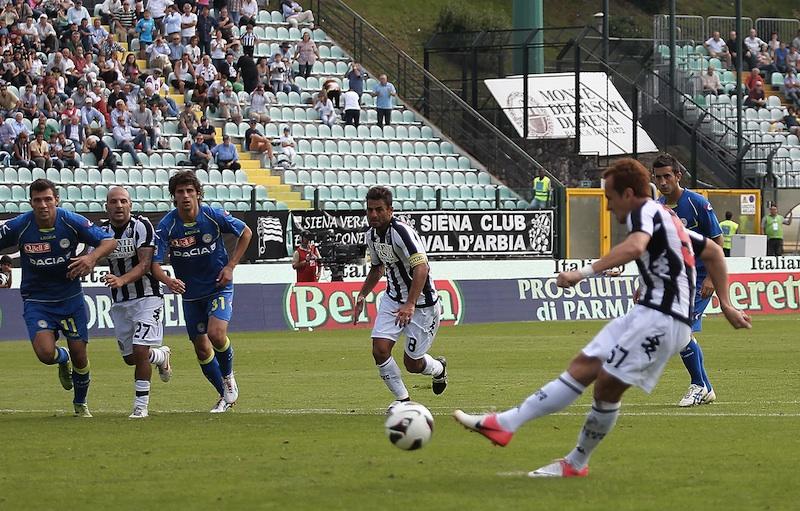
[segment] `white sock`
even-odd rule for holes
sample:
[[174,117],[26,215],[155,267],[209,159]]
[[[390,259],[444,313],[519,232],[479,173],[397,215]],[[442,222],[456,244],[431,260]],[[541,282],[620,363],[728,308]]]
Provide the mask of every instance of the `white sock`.
[[135,395],[134,406],[139,407],[148,408],[149,402],[150,381],[146,380],[135,380]]
[[613,403],[595,400],[590,411],[587,415],[585,423],[578,437],[578,444],[565,458],[567,462],[575,468],[579,470],[586,466],[593,451],[608,433],[613,429],[619,414],[621,402]]
[[393,357],[390,357],[388,360],[378,366],[379,373],[381,378],[389,389],[394,395],[397,400],[409,399],[409,395],[401,377],[401,372]]
[[158,348],[151,348],[149,354],[149,359],[152,364],[159,366],[164,363],[166,358],[164,353],[160,347]]
[[444,368],[441,362],[427,354],[424,355],[425,365],[422,374],[426,375],[437,376],[441,374]]
[[556,379],[548,383],[525,400],[520,406],[498,414],[497,417],[500,425],[505,429],[514,432],[525,423],[536,418],[559,411],[573,403],[585,390],[585,386],[575,380],[566,370]]

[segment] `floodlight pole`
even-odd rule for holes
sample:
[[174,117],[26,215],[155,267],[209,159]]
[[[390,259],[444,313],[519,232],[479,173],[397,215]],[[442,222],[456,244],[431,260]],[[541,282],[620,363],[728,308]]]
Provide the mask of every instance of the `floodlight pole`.
[[743,184],[743,158],[742,151],[744,143],[743,136],[743,91],[742,84],[743,62],[742,0],[735,0],[736,30],[736,44],[737,48],[735,50],[737,54],[736,65],[736,105],[737,110],[736,131],[737,142],[736,173],[737,185],[740,189]]
[[677,8],[676,4],[676,0],[670,0],[669,29],[670,62],[669,75],[669,83],[670,89],[669,93],[670,105],[670,109],[674,114],[677,109],[676,106],[677,101],[676,94],[677,55],[676,42],[676,12]]

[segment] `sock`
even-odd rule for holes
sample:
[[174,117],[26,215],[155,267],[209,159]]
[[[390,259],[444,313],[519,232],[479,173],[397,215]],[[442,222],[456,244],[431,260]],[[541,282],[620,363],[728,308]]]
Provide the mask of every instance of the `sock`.
[[593,451],[603,439],[613,428],[616,422],[618,416],[621,402],[613,403],[595,400],[578,437],[578,444],[564,459],[578,471],[586,466]]
[[221,397],[224,393],[224,388],[223,379],[219,363],[213,353],[206,361],[199,360],[200,367],[204,375],[217,391]]
[[164,353],[160,347],[156,348],[151,348],[149,352],[149,362],[155,365],[158,366],[162,365],[165,361],[166,357]]
[[134,406],[137,407],[148,408],[149,402],[150,381],[146,380],[135,380],[135,395]]
[[698,345],[700,362],[700,366],[703,380],[705,386],[709,391],[713,389],[708,378],[707,371],[706,373],[704,362],[704,354],[700,348],[698,343]]
[[53,361],[53,364],[59,364],[57,365],[65,364],[69,359],[69,355],[68,351],[64,348],[60,347],[56,347],[55,353]]
[[680,352],[683,363],[690,375],[692,384],[703,386],[705,383],[703,378],[702,355],[702,350],[694,337],[692,337],[691,341],[684,350]]
[[72,375],[74,395],[73,403],[77,404],[86,403],[86,401],[89,385],[91,380],[90,375],[90,368],[88,362],[86,367],[82,368],[73,367]]
[[405,400],[410,397],[401,377],[401,372],[393,357],[391,357],[382,364],[378,365],[379,375],[389,389],[394,395],[397,400]]
[[422,374],[434,376],[439,376],[443,372],[444,368],[441,362],[426,354],[424,357],[425,363],[425,367],[422,372]]
[[218,349],[214,346],[215,355],[219,363],[221,374],[225,377],[229,376],[233,371],[233,349],[230,340],[226,336],[226,342],[222,349]]
[[525,400],[520,406],[501,413],[497,415],[498,422],[504,429],[514,432],[525,423],[536,418],[559,411],[573,403],[585,390],[585,386],[575,380],[566,370],[556,379],[548,383]]

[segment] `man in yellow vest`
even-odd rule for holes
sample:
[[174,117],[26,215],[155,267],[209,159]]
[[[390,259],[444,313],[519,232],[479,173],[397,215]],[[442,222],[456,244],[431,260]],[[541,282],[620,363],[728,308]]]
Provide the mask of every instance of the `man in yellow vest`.
[[533,182],[534,196],[533,200],[531,203],[531,209],[542,209],[548,207],[549,203],[551,184],[550,178],[545,173],[544,169],[540,168],[538,173],[538,177],[534,178]]
[[733,213],[729,211],[726,211],[724,221],[720,222],[723,238],[723,250],[725,257],[730,257],[730,253],[732,242],[732,238],[738,231],[739,224],[733,221],[732,220]]
[[777,213],[778,209],[776,203],[771,203],[769,211],[769,215],[762,219],[762,231],[767,237],[767,256],[783,256],[783,225],[790,225],[792,220],[791,210],[786,219]]

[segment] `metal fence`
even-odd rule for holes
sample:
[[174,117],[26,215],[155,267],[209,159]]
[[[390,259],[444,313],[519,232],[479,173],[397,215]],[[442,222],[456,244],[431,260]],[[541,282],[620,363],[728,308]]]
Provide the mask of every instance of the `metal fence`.
[[[736,30],[736,18],[728,16],[711,16],[706,19],[707,35],[707,39],[714,31],[719,31],[722,38],[727,40],[730,32]],[[742,17],[742,27],[746,34],[739,34],[739,36],[743,38],[747,36],[750,28],[755,26],[752,19],[748,17]]]
[[768,42],[772,33],[777,33],[780,41],[786,42],[788,46],[793,38],[797,35],[800,28],[800,22],[796,19],[764,18],[757,18],[755,26],[761,39]]
[[[705,28],[705,22],[702,16],[682,15],[676,15],[676,44],[700,44],[707,39]],[[653,35],[656,48],[660,44],[669,44],[670,36],[670,15],[654,15]]]

